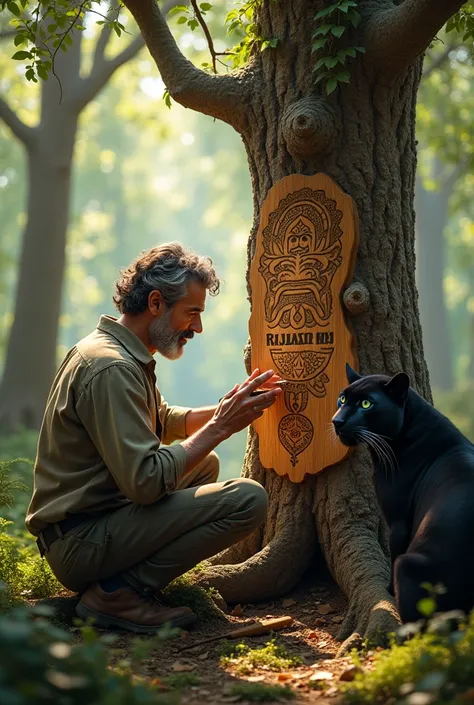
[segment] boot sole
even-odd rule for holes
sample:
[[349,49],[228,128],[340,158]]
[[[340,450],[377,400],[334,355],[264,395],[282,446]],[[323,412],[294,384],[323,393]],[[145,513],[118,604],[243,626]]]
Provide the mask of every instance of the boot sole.
[[188,628],[197,622],[197,615],[193,613],[163,623],[155,626],[148,626],[132,623],[128,621],[97,612],[79,602],[75,609],[76,614],[83,620],[90,618],[94,619],[95,623],[95,627],[106,629],[119,629],[140,634],[147,634],[156,633],[166,625],[176,628]]

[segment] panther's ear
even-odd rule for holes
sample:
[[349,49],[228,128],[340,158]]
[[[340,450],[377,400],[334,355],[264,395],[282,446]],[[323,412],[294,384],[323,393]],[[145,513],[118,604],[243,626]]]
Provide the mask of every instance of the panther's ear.
[[361,375],[360,375],[354,370],[351,367],[347,362],[346,364],[346,374],[349,384],[351,384],[356,381],[360,379],[361,379]]
[[392,377],[384,386],[386,392],[396,401],[400,403],[404,403],[407,397],[410,384],[410,379],[406,373],[401,372]]

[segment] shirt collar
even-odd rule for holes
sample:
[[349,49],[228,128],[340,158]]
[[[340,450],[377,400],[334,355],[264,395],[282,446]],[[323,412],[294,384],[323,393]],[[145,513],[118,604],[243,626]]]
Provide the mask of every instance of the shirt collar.
[[118,319],[108,315],[102,315],[96,328],[114,337],[121,345],[127,349],[129,353],[139,361],[148,366],[153,370],[156,363],[151,354],[142,341],[130,330],[124,326],[118,323]]

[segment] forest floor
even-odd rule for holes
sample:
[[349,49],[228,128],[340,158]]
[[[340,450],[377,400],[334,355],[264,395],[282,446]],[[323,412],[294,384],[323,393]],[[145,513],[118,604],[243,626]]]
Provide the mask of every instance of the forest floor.
[[[340,643],[336,639],[346,607],[346,601],[339,589],[329,577],[322,579],[306,578],[292,593],[280,599],[263,603],[231,606],[224,619],[200,620],[190,631],[182,631],[178,636],[165,641],[140,661],[140,676],[162,692],[179,692],[179,705],[217,705],[222,703],[281,702],[329,704],[337,705],[342,681],[353,679],[354,667],[351,657],[336,658]],[[193,644],[251,623],[256,620],[290,615],[294,622],[284,630],[261,636],[254,636],[239,640],[221,640],[192,648]],[[121,632],[113,646],[114,653],[120,654],[111,660],[113,665],[124,659],[130,658],[137,637]],[[373,653],[369,651],[361,660],[363,666],[370,669]]]

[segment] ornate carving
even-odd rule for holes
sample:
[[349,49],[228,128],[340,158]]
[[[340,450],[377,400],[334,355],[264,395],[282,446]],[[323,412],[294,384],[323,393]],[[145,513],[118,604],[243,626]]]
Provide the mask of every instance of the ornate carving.
[[297,456],[303,452],[312,442],[314,434],[314,430],[313,425],[309,419],[303,415],[299,414],[290,414],[283,417],[279,424],[279,439],[281,443],[290,455],[291,465],[295,466],[297,462]]
[[319,375],[328,365],[334,349],[328,348],[320,351],[308,350],[285,352],[278,349],[270,349],[273,362],[279,373],[285,379],[291,381],[307,381]]
[[[260,223],[255,240],[255,256],[251,246],[250,283],[252,294],[252,310],[249,327],[252,344],[252,368],[267,369],[271,367],[285,379],[284,392],[275,405],[253,424],[259,438],[259,454],[263,466],[299,483],[307,473],[316,473],[344,458],[349,451],[341,445],[332,444],[325,430],[334,412],[334,400],[345,383],[345,361],[357,365],[353,335],[344,320],[341,292],[352,275],[357,241],[357,218],[352,199],[341,191],[331,178],[322,174],[311,176],[291,174],[272,186],[262,206]],[[301,102],[287,116],[285,139],[291,136],[295,149],[307,150],[314,126],[313,103]]]
[[270,214],[268,225],[263,231],[263,253],[260,259],[259,272],[263,275],[266,285],[265,316],[270,328],[277,327],[299,329],[327,325],[333,309],[331,285],[335,273],[342,263],[340,238],[343,232],[339,226],[343,213],[336,208],[336,201],[326,198],[324,191],[314,191],[308,187],[288,195],[280,201],[278,208]]

